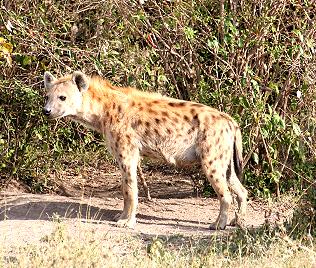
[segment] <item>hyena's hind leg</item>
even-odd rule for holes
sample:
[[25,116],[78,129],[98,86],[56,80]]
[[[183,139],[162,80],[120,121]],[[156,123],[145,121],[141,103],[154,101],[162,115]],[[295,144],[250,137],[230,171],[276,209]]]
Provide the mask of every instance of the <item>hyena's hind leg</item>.
[[219,214],[215,222],[210,225],[210,230],[224,229],[226,228],[228,216],[228,211],[230,206],[232,202],[232,196],[226,180],[226,175],[221,166],[221,162],[219,160],[211,159],[203,159],[202,162],[202,166],[205,173],[210,183],[217,194],[220,204],[220,209]]
[[239,212],[235,213],[235,218],[231,221],[230,225],[237,225],[242,228],[244,227],[245,223],[244,224],[246,214],[247,202],[247,197],[248,193],[238,178],[234,169],[234,163],[232,159],[229,169],[230,167],[231,169],[231,173],[226,175],[228,175],[228,183],[230,188],[235,195],[236,193],[236,197],[238,205],[238,211]]
[[138,175],[140,179],[145,193],[148,200],[151,201],[152,199],[150,195],[150,192],[147,184],[146,179],[143,173],[141,165],[141,160],[140,160],[137,167]]

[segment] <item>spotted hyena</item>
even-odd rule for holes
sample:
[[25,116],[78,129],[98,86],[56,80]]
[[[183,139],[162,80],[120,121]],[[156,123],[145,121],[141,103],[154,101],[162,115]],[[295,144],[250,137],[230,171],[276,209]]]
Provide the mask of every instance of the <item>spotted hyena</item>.
[[138,202],[137,167],[141,156],[162,159],[177,166],[188,166],[197,165],[201,167],[218,196],[220,203],[220,211],[217,219],[209,228],[214,229],[224,229],[227,224],[227,215],[229,207],[232,202],[232,193],[236,194],[239,210],[237,214],[239,219],[243,219],[246,212],[247,192],[239,180],[242,174],[242,142],[240,129],[236,122],[227,114],[202,104],[165,97],[155,93],[145,93],[132,88],[124,88],[116,87],[100,77],[89,77],[81,72],[76,71],[71,75],[57,79],[47,71],[44,75],[44,83],[47,90],[43,112],[47,116],[52,119],[67,117],[101,133],[105,136],[109,147],[118,162],[122,175],[122,189],[124,200],[124,209],[116,221],[119,226],[133,227],[136,222],[136,211]]

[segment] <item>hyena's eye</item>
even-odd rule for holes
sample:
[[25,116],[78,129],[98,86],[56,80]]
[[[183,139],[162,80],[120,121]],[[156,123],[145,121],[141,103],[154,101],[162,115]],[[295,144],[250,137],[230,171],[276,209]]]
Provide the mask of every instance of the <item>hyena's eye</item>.
[[59,98],[61,101],[65,101],[66,100],[66,96],[59,96]]

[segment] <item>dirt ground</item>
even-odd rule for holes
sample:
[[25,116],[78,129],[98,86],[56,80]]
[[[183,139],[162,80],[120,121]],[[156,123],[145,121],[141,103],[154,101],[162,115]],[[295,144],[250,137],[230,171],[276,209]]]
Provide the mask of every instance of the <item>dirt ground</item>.
[[[45,236],[51,234],[57,223],[61,221],[69,228],[70,232],[77,232],[82,229],[108,233],[145,235],[148,237],[178,235],[187,236],[208,236],[215,233],[208,229],[210,223],[216,219],[219,209],[218,199],[202,197],[196,190],[197,179],[192,179],[192,172],[184,172],[176,171],[172,168],[163,166],[158,168],[146,165],[144,172],[153,200],[148,201],[140,184],[140,193],[137,222],[135,229],[116,228],[113,218],[122,209],[123,201],[120,189],[120,173],[114,165],[104,164],[97,168],[83,167],[78,173],[72,169],[66,170],[60,175],[53,178],[57,186],[56,194],[34,194],[26,193],[15,183],[10,184],[6,190],[0,193],[0,245],[17,246],[39,241]],[[264,223],[265,215],[265,205],[257,201],[250,200],[248,204],[248,212],[246,223],[248,227],[257,227]],[[230,218],[234,217],[235,203],[230,210]],[[228,231],[235,227],[227,227]]]

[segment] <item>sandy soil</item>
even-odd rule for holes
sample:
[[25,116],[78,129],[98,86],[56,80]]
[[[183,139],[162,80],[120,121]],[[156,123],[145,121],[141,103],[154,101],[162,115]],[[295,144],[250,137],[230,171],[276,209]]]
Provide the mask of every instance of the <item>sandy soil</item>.
[[[58,222],[62,221],[73,233],[82,231],[82,229],[108,233],[144,235],[148,237],[177,235],[190,236],[209,236],[215,232],[208,229],[209,224],[216,219],[219,208],[218,200],[214,198],[203,198],[196,190],[196,181],[192,180],[192,173],[182,173],[166,167],[156,169],[152,167],[144,169],[153,200],[149,202],[144,196],[141,185],[137,223],[135,229],[116,228],[113,218],[122,209],[123,201],[120,191],[120,174],[115,166],[107,164],[98,168],[89,167],[76,173],[73,169],[65,170],[62,175],[55,178],[58,188],[56,194],[36,194],[24,193],[17,187],[10,187],[0,193],[0,245],[17,246],[27,243],[35,243],[47,235],[51,234]],[[264,223],[265,206],[261,203],[254,201],[249,201],[246,223],[248,227],[256,227]],[[230,219],[234,216],[235,203],[230,212]],[[228,227],[226,231],[231,229],[234,227]]]

